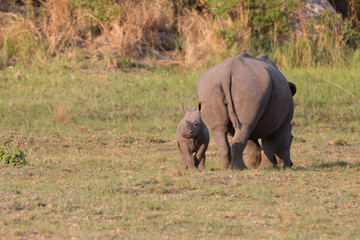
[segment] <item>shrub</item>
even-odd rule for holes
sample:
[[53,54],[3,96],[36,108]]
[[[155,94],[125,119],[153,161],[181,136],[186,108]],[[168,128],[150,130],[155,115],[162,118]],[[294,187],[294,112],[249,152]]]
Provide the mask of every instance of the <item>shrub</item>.
[[0,162],[6,164],[14,166],[19,164],[26,165],[28,164],[25,153],[19,148],[12,148],[11,145],[12,139],[8,139],[0,149]]
[[[242,51],[247,51],[253,55],[266,54],[291,67],[328,64],[335,65],[342,64],[348,59],[352,58],[351,51],[360,47],[360,2],[355,0],[339,0],[329,1],[342,13],[345,20],[340,19],[339,15],[326,13],[312,24],[302,17],[303,1],[289,0],[147,0],[129,1],[107,0],[55,0],[37,1],[38,5],[33,5],[33,1],[25,1],[27,5],[22,7],[13,2],[11,9],[7,6],[8,0],[0,6],[0,51],[1,59],[0,68],[18,61],[32,62],[35,57],[42,61],[53,56],[74,58],[81,60],[92,58],[94,62],[111,59],[111,65],[124,66],[120,59],[137,59],[141,58],[147,62],[152,59],[171,60],[175,62],[200,65],[209,63],[218,57],[222,58],[235,55]],[[297,53],[307,54],[298,57]],[[295,28],[300,24],[300,30]],[[301,36],[296,36],[300,32]]]

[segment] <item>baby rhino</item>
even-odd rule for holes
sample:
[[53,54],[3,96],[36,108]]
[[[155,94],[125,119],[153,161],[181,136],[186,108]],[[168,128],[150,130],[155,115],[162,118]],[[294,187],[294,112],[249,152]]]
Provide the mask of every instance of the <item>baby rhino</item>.
[[185,113],[185,117],[181,120],[177,128],[176,137],[179,149],[180,149],[182,165],[182,169],[193,169],[197,168],[201,170],[205,169],[205,153],[207,149],[209,142],[209,132],[207,127],[203,121],[202,121],[200,113],[198,109],[194,108],[190,110],[180,102],[180,110]]

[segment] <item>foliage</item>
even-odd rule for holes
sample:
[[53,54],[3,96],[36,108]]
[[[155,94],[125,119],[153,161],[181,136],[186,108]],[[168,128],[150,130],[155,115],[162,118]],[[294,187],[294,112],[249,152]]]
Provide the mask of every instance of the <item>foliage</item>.
[[330,2],[337,11],[341,13],[344,18],[346,18],[350,19],[353,23],[355,25],[357,25],[357,27],[360,27],[360,1],[354,0],[334,0]]
[[219,30],[218,29],[218,34],[224,38],[228,49],[232,48],[237,45],[241,45],[247,39],[244,39],[244,28],[250,28],[250,37],[248,41],[252,42],[251,46],[262,51],[269,51],[273,44],[282,43],[289,40],[290,30],[289,20],[288,17],[294,8],[294,1],[290,0],[286,1],[286,7],[284,7],[284,1],[279,0],[263,1],[265,0],[247,1],[213,1],[209,0],[204,2],[206,2],[208,6],[208,10],[217,18],[225,19],[230,17],[234,24],[226,26]]
[[222,0],[218,1],[212,0],[204,0],[205,4],[206,2],[207,10],[216,17],[223,18],[223,19],[229,16],[229,14],[234,13],[235,15],[237,5],[244,1],[230,0]]
[[5,141],[3,145],[0,149],[0,163],[2,163],[14,166],[19,164],[23,165],[27,165],[28,163],[26,159],[26,156],[23,151],[19,148],[15,148],[11,147],[12,138],[11,140],[11,138],[6,141]]
[[293,9],[291,5],[293,1],[286,1],[287,6],[284,10],[284,1],[280,0],[272,0],[270,1],[264,0],[251,1],[250,21],[255,32],[254,37],[266,36],[272,39],[273,43],[282,42],[287,40],[290,34],[290,26],[287,18],[286,17],[286,13],[290,14]]
[[70,4],[71,8],[78,9],[86,9],[90,15],[91,14],[94,17],[99,21],[103,23],[109,23],[115,21],[119,21],[124,13],[125,6],[124,2],[126,2],[127,1],[105,0],[86,0],[88,1],[80,0],[70,0]]
[[[214,64],[213,60],[235,55],[242,51],[246,51],[252,54],[267,54],[276,61],[278,51],[284,58],[291,59],[292,55],[287,56],[286,53],[299,52],[306,53],[302,61],[287,61],[288,67],[296,67],[328,64],[333,65],[346,64],[352,57],[351,49],[355,50],[360,46],[359,2],[354,0],[333,1],[345,18],[342,25],[340,15],[324,13],[321,18],[306,24],[302,23],[302,36],[296,36],[293,27],[294,21],[293,17],[301,12],[301,1],[289,0],[256,0],[252,1],[246,0],[237,1],[233,0],[158,0],[144,1],[93,0],[89,1],[77,0],[39,1],[36,5],[27,0],[25,9],[15,10],[18,8],[24,8],[13,3],[13,7],[5,7],[9,11],[16,10],[11,15],[0,12],[0,42],[2,65],[13,65],[18,62],[31,63],[34,57],[40,61],[54,58],[65,59],[73,58],[83,62],[91,58],[93,62],[107,60],[107,56],[112,56],[112,66],[122,66],[121,60],[128,58],[135,62],[140,60],[149,63],[155,61],[175,63],[183,65],[199,65]],[[288,48],[295,46],[304,46],[302,50]],[[316,54],[316,49],[322,50]],[[287,51],[281,51],[285,47]]]

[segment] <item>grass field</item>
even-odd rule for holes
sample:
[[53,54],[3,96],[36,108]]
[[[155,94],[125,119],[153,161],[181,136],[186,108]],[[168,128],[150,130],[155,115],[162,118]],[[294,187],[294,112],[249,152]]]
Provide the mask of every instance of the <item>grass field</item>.
[[[183,101],[188,107],[197,105],[196,88],[197,78],[202,71],[158,70],[150,72],[139,70],[129,73],[104,71],[100,69],[83,70],[60,64],[41,66],[7,68],[0,72],[0,145],[10,138],[25,151],[29,165],[12,167],[0,163],[0,239],[237,239],[360,239],[360,101],[360,68],[355,66],[337,69],[329,68],[303,70],[295,69],[284,72],[288,80],[296,84],[298,90],[294,98],[296,104],[293,131],[292,159],[294,163],[292,170],[259,170],[233,171],[220,169],[220,156],[212,139],[207,154],[207,169],[201,172],[193,171],[181,172],[179,154],[175,139],[175,129],[182,116],[178,109],[178,102]],[[338,85],[349,91],[352,95],[333,84]]]

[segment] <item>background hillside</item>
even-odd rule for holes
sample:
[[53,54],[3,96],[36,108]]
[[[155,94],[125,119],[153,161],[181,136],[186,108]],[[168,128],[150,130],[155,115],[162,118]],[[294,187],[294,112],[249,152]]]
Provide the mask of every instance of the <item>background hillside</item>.
[[252,54],[266,53],[283,68],[349,64],[360,59],[359,45],[360,41],[360,2],[355,0],[336,1],[318,0],[257,0],[253,1],[245,0],[153,0],[149,1],[117,0],[0,0],[0,69],[18,63],[27,64],[55,59],[78,62],[82,62],[81,68],[92,67],[99,64],[107,68],[127,68],[135,65],[146,66],[159,64],[178,64],[187,66],[211,64],[218,59],[235,55],[242,51],[246,51]]

